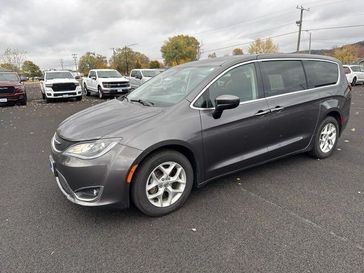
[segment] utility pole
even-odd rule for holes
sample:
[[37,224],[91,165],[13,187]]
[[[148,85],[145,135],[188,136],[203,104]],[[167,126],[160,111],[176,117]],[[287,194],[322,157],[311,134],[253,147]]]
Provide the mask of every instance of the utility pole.
[[77,62],[77,55],[78,54],[74,53],[72,55],[74,62],[75,66],[75,70],[78,71]]
[[201,57],[201,56],[203,53],[204,52],[202,48],[203,46],[203,42],[202,39],[198,47],[197,58],[198,61]]
[[112,58],[112,62],[115,67],[115,48],[109,48],[113,51]]
[[309,54],[311,54],[311,47],[312,35],[311,34],[313,33],[309,32]]
[[64,70],[64,65],[62,57],[60,60],[61,69]]
[[300,20],[298,21],[296,21],[296,23],[299,28],[298,36],[297,47],[297,52],[299,51],[300,47],[300,43],[302,27],[303,16],[303,12],[305,11],[309,11],[311,9],[306,9],[301,5],[300,7],[297,5],[296,9],[299,9],[300,11]]

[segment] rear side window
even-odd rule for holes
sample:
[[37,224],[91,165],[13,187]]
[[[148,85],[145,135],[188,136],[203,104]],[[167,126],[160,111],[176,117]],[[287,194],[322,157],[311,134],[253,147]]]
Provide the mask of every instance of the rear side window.
[[338,80],[338,65],[335,63],[328,62],[324,61],[306,60],[308,61],[303,61],[308,81],[309,87],[310,88],[312,88],[324,86],[336,84]]
[[261,63],[262,73],[264,86],[267,97],[284,94],[297,91],[306,89],[307,87],[305,75],[302,63],[301,61],[292,60],[286,60],[282,61],[265,61]]

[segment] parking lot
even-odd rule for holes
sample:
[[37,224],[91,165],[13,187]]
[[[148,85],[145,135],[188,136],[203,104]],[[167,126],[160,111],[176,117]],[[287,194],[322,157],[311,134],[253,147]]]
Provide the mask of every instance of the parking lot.
[[350,121],[340,140],[334,155],[327,160],[315,160],[305,155],[299,155],[271,163],[217,180],[200,189],[194,190],[186,203],[180,210],[161,218],[148,218],[133,208],[123,211],[107,208],[96,208],[80,207],[69,202],[59,190],[49,169],[50,140],[59,123],[72,114],[102,101],[95,97],[84,97],[82,101],[61,101],[47,104],[43,101],[37,84],[30,84],[28,88],[28,106],[0,107],[0,272],[192,272],[364,272],[364,85],[354,86]]

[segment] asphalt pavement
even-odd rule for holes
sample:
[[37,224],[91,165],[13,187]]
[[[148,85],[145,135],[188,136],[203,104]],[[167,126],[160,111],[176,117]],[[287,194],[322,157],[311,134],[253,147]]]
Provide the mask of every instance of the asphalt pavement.
[[159,218],[146,217],[134,208],[122,211],[106,208],[87,208],[70,203],[59,190],[49,169],[50,140],[59,123],[72,114],[103,101],[95,97],[84,97],[82,101],[63,101],[46,104],[42,99],[37,85],[28,85],[29,102],[27,106],[14,106],[0,107],[0,273],[29,272],[250,272],[330,272],[364,272],[364,86],[356,86],[353,90],[353,96],[350,121],[338,144],[337,151],[327,160],[315,160],[305,155],[299,155],[274,162],[217,180],[200,189],[194,190],[183,208],[169,215]]

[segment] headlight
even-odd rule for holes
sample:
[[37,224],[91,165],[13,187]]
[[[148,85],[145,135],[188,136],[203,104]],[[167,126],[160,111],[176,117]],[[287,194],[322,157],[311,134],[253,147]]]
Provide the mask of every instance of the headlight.
[[68,148],[64,153],[64,155],[66,155],[76,157],[82,159],[93,159],[101,156],[105,154],[109,151],[118,143],[120,139],[102,139],[92,142],[87,142],[76,144]]
[[52,84],[45,84],[45,87],[52,87],[54,85]]

